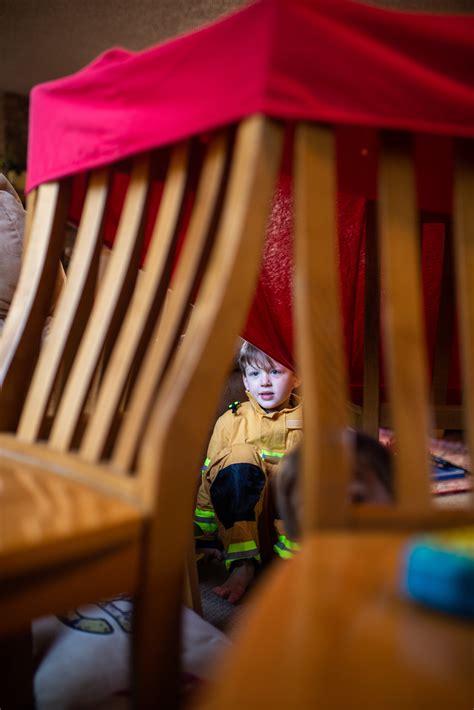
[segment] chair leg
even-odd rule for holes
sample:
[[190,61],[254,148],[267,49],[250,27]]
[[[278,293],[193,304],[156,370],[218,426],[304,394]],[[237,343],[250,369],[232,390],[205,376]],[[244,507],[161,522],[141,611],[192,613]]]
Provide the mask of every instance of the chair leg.
[[184,604],[200,615],[202,615],[202,608],[197,567],[195,557],[194,541],[191,537],[190,542],[189,551],[185,563],[186,564],[184,582]]
[[7,637],[0,640],[0,706],[2,710],[34,709],[33,672],[34,674],[33,658],[32,633],[31,629],[13,637]]

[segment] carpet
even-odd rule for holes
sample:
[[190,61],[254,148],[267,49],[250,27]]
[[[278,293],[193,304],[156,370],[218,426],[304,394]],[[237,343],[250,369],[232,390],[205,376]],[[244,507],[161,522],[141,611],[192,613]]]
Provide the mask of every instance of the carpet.
[[211,561],[198,564],[199,581],[203,612],[203,618],[225,633],[231,632],[230,631],[237,620],[242,614],[245,606],[245,601],[239,603],[235,605],[230,603],[226,600],[222,599],[212,592],[212,588],[223,583],[228,576],[223,563],[216,561]]

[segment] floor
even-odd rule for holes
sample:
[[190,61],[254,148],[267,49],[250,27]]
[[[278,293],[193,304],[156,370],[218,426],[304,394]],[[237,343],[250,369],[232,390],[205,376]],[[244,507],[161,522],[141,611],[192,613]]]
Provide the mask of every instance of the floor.
[[198,568],[203,614],[204,618],[222,631],[229,632],[235,623],[242,614],[245,607],[245,601],[236,605],[232,604],[227,601],[222,599],[212,592],[212,588],[223,583],[227,576],[225,568],[223,564],[216,561],[205,563],[199,563]]

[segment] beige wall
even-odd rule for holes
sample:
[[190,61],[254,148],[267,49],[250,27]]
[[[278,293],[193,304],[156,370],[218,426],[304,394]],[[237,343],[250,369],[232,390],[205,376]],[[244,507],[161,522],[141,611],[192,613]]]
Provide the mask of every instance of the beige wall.
[[[107,48],[118,45],[137,50],[194,28],[232,9],[246,4],[244,0],[0,0],[0,45],[2,58],[0,62],[0,90],[26,94],[34,84],[74,72],[86,64]],[[377,4],[414,9],[473,11],[474,0],[379,0]]]
[[88,63],[104,50],[113,46],[122,46],[134,50],[139,50],[170,37],[192,29],[234,8],[244,4],[244,0],[18,0],[0,0],[0,42],[2,59],[0,63],[0,90],[26,94],[36,83],[72,73]]

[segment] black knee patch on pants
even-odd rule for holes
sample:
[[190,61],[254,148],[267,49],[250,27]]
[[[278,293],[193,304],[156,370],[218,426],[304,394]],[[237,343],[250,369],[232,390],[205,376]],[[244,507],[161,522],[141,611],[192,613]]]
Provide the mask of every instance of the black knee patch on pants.
[[237,522],[242,521],[255,521],[255,508],[265,485],[265,476],[263,472],[257,465],[248,463],[236,463],[225,467],[217,475],[210,488],[210,497],[217,517],[227,530]]

